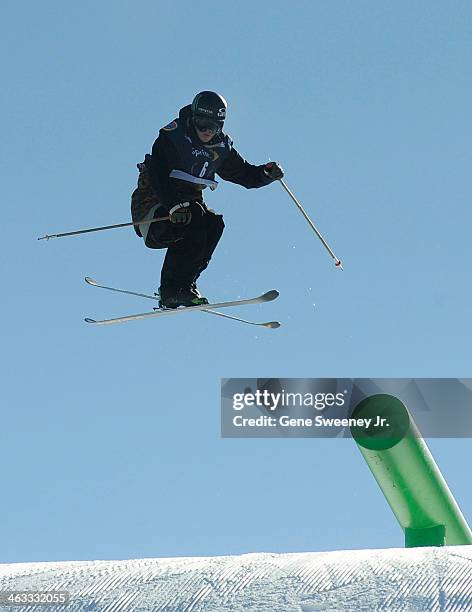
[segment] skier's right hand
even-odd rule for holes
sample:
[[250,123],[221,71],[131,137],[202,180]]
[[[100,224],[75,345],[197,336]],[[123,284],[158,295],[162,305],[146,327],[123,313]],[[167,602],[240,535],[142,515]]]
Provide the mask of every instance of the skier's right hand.
[[279,163],[274,161],[269,161],[271,162],[266,163],[264,167],[264,174],[273,181],[282,179],[284,176],[284,172],[282,168]]
[[192,217],[192,213],[189,206],[189,202],[185,202],[177,205],[170,209],[170,221],[175,224],[188,225],[191,221]]

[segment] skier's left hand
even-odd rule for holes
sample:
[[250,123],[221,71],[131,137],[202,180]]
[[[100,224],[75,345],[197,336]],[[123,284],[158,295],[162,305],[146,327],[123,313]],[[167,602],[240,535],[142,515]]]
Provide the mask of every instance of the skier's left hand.
[[277,162],[271,161],[266,163],[264,167],[264,172],[268,177],[274,181],[279,180],[284,177],[284,172],[282,168]]
[[183,225],[188,225],[191,221],[192,217],[192,213],[189,206],[188,202],[183,203],[175,206],[169,211],[171,215],[169,215],[171,223]]

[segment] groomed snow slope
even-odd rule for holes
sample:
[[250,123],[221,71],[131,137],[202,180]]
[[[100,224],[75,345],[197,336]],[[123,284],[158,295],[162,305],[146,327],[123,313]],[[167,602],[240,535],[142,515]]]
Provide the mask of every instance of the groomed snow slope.
[[[68,590],[72,596],[68,606],[47,608],[53,610],[118,612],[146,611],[187,612],[193,611],[218,612],[230,610],[311,612],[317,610],[350,610],[459,611],[472,610],[472,545],[441,548],[399,549],[286,554],[249,554],[238,556],[199,558],[144,559],[140,560],[9,564],[0,565],[0,590]],[[45,610],[44,606],[43,607],[0,608],[4,610]]]

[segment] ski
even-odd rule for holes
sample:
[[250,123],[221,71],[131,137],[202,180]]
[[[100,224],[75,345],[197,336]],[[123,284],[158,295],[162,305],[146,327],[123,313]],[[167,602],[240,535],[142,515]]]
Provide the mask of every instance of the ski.
[[[280,328],[280,323],[276,321],[265,322],[261,323],[250,321],[215,311],[218,308],[222,308],[267,302],[276,299],[279,295],[278,290],[272,290],[253,298],[225,302],[186,307],[182,307],[175,309],[156,308],[153,312],[149,312],[134,314],[126,316],[103,320],[97,320],[85,317],[85,321],[89,323],[103,325],[157,317],[160,316],[178,314],[189,311],[199,311],[230,319],[250,325],[261,326],[272,329]],[[157,294],[152,295],[140,293],[108,286],[102,285],[90,277],[85,277],[85,280],[89,285],[121,293],[158,301]]]
[[277,321],[263,322],[256,322],[247,320],[237,317],[226,314],[215,310],[210,310],[206,309],[202,311],[208,314],[215,315],[229,319],[246,324],[255,326],[259,326],[271,329],[276,329],[280,327],[281,323]]
[[102,288],[107,290],[139,297],[142,297],[147,299],[151,299],[158,302],[158,296],[156,293],[152,295],[148,294],[140,293],[132,291],[111,287],[99,284],[99,283],[90,277],[85,277],[85,282],[91,286]]

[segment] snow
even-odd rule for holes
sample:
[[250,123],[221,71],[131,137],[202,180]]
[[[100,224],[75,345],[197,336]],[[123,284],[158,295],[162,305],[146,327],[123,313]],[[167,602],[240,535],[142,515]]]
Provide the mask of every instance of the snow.
[[[47,608],[53,610],[115,612],[119,611],[214,612],[227,610],[314,612],[320,610],[389,610],[459,611],[472,610],[472,545],[438,548],[394,549],[282,554],[262,553],[220,557],[143,559],[118,561],[90,561],[6,564],[0,565],[0,590],[50,590],[69,591],[71,598],[68,605]],[[45,607],[22,606],[21,610],[45,610]],[[1,607],[1,610],[16,610],[20,608]]]

